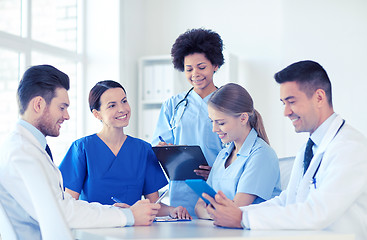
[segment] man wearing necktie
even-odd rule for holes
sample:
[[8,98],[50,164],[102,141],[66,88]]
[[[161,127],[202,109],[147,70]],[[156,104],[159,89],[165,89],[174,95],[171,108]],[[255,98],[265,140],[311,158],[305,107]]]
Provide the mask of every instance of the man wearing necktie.
[[16,124],[15,129],[5,140],[0,150],[0,194],[5,197],[0,198],[9,216],[17,216],[11,220],[20,239],[39,239],[40,231],[37,221],[37,213],[34,206],[39,203],[32,201],[31,193],[36,186],[29,187],[26,183],[28,174],[21,174],[32,166],[40,170],[33,174],[41,174],[45,182],[48,182],[64,216],[70,228],[119,227],[133,225],[151,225],[161,205],[151,203],[147,200],[139,201],[129,208],[119,208],[95,203],[91,204],[84,201],[76,200],[63,190],[61,172],[53,162],[51,151],[47,144],[46,137],[59,137],[61,125],[64,121],[69,119],[68,109],[69,103],[68,91],[69,87],[69,77],[64,73],[50,65],[39,65],[28,68],[19,84],[17,94],[19,106],[20,119]]
[[307,143],[306,145],[304,157],[304,172],[305,174],[307,170],[313,157],[313,153],[312,148],[314,144],[314,142],[310,139],[312,138],[309,138]]
[[331,231],[353,234],[357,240],[367,239],[367,139],[360,133],[347,124],[341,117],[334,112],[332,101],[331,84],[327,74],[320,64],[312,61],[303,61],[292,64],[275,75],[275,79],[280,85],[280,99],[284,106],[284,115],[290,119],[296,132],[308,132],[310,136],[308,143],[301,148],[296,157],[288,186],[279,196],[262,203],[245,207],[237,208],[220,190],[214,199],[209,196],[205,196],[211,203],[207,209],[213,218],[216,225],[249,229],[259,229],[316,230],[325,229]]

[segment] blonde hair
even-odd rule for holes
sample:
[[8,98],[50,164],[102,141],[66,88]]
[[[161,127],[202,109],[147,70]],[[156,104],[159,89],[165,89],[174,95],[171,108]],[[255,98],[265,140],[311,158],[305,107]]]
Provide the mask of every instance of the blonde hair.
[[267,144],[270,144],[265,130],[262,118],[260,114],[253,106],[253,101],[250,95],[245,88],[237,84],[233,83],[229,83],[216,90],[210,98],[207,104],[216,108],[220,111],[227,114],[234,116],[238,116],[238,114],[246,112],[249,116],[249,121],[250,127],[254,128],[257,132],[259,137],[263,139]]

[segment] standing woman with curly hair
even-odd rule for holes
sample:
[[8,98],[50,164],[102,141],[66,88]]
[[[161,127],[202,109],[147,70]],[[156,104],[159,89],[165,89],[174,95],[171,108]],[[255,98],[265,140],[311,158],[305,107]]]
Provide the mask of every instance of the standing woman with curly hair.
[[[207,104],[208,100],[215,90],[217,89],[213,82],[213,74],[224,64],[223,49],[223,43],[219,34],[213,31],[199,28],[201,29],[191,29],[180,35],[172,46],[171,53],[174,68],[185,73],[185,75],[192,88],[186,92],[174,96],[167,100],[162,106],[156,129],[153,136],[152,145],[162,145],[166,144],[183,145],[199,145],[205,156],[209,166],[200,166],[200,170],[194,170],[198,175],[202,176],[206,179],[213,163],[217,155],[222,148],[221,142],[217,134],[212,132],[212,127],[211,122],[208,116]],[[194,207],[199,197],[182,181],[170,181],[170,202],[171,206],[182,206],[186,207],[191,215],[195,214]],[[161,142],[159,137],[163,138],[165,142]]]

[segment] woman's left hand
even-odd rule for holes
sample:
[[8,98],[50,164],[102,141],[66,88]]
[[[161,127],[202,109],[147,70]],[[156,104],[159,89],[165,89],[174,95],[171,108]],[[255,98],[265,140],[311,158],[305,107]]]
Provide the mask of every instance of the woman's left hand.
[[169,216],[173,218],[182,219],[192,219],[192,218],[188,212],[187,209],[181,206],[175,208],[172,208],[170,211],[170,212]]
[[211,166],[201,165],[200,164],[199,169],[195,169],[194,171],[197,175],[202,177],[206,180],[207,180],[211,169]]

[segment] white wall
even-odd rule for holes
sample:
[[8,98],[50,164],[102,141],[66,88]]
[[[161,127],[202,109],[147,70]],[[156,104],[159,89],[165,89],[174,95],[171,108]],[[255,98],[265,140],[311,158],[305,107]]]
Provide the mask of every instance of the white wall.
[[120,21],[119,0],[99,1],[94,0],[90,1],[85,1],[86,8],[85,17],[85,26],[86,38],[84,39],[85,45],[85,50],[87,54],[86,73],[84,77],[86,80],[86,86],[84,90],[84,96],[80,97],[82,104],[81,106],[84,112],[84,120],[85,122],[83,132],[80,137],[98,132],[99,132],[102,126],[100,122],[93,116],[89,109],[88,97],[90,89],[98,82],[104,80],[111,80],[120,81],[120,56],[119,52],[120,46]]
[[[235,54],[240,58],[240,82],[248,89],[255,101],[255,106],[263,116],[271,143],[280,157],[294,155],[304,140],[307,134],[296,134],[289,120],[283,117],[282,108],[279,98],[279,88],[273,79],[274,73],[296,61],[307,59],[319,61],[329,73],[333,86],[334,102],[335,110],[367,136],[367,112],[365,108],[367,97],[364,93],[367,89],[366,77],[367,61],[367,1],[361,0],[260,0],[256,1],[246,0],[132,0],[120,1],[120,9],[122,13],[120,29],[120,80],[125,84],[133,111],[137,112],[136,98],[137,90],[137,62],[140,56],[169,54],[172,45],[178,35],[191,28],[203,27],[215,30],[222,36],[226,50]],[[128,132],[133,135],[136,133],[136,115],[133,114]]]

